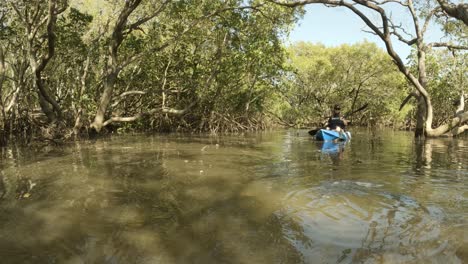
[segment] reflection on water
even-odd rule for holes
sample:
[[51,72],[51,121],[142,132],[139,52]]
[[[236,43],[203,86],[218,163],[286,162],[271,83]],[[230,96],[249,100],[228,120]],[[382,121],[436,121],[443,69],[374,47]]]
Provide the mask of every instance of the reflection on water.
[[285,230],[291,240],[300,249],[302,254],[307,257],[307,262],[311,263],[315,260],[320,259],[330,263],[378,262],[384,260],[390,263],[396,263],[424,258],[437,254],[446,249],[446,244],[438,240],[440,235],[440,210],[436,208],[425,207],[410,197],[396,195],[383,191],[381,186],[369,183],[350,181],[337,181],[325,183],[318,187],[295,191],[285,199],[285,215],[293,218],[295,222],[301,224],[300,238],[305,236],[308,240],[296,239],[297,235],[289,230]]
[[325,146],[312,140],[305,131],[285,131],[250,135],[217,137],[182,135],[116,137],[101,141],[75,143],[66,147],[37,150],[12,147],[2,150],[0,181],[0,254],[3,263],[462,263],[468,261],[468,194],[466,190],[468,171],[468,140],[434,140],[414,143],[411,134],[400,132],[377,132],[368,137],[366,131],[356,131],[352,141],[345,145]]

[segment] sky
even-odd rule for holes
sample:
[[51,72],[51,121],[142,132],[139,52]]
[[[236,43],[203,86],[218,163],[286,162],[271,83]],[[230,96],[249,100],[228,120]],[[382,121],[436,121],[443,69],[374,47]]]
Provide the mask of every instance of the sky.
[[[306,13],[289,36],[289,42],[306,41],[316,43],[321,43],[327,46],[337,46],[343,44],[352,44],[366,40],[371,42],[375,42],[380,48],[385,49],[384,43],[376,36],[362,31],[365,29],[370,30],[360,18],[349,10],[342,7],[329,8],[320,4],[314,4],[306,7]],[[412,49],[407,45],[397,40],[393,42],[394,44],[394,49],[405,62]],[[405,26],[411,29],[412,23],[404,20],[405,15],[401,9],[393,9],[391,15],[395,18],[400,18],[400,22]],[[436,32],[428,33],[428,37],[433,38],[440,38],[442,33]],[[374,16],[370,17],[374,20],[379,17]]]

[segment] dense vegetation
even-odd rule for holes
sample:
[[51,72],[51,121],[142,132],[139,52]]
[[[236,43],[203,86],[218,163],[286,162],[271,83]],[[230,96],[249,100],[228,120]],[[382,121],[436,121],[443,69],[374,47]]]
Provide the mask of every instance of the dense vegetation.
[[319,127],[330,114],[330,106],[338,103],[345,110],[343,114],[355,125],[378,125],[401,127],[411,107],[407,107],[402,111],[398,111],[398,107],[406,95],[408,87],[404,78],[393,64],[385,52],[372,43],[366,42],[350,46],[344,45],[337,47],[328,47],[306,43],[298,43],[288,48],[291,70],[291,74],[284,79],[281,94],[283,99],[279,105],[279,111],[282,115],[280,119],[286,124],[294,126],[307,126],[311,124]]
[[[340,102],[348,113],[363,109],[348,117],[357,125],[382,125],[402,128],[411,124],[416,115],[417,103],[408,104],[400,110],[400,105],[411,90],[411,83],[392,62],[396,59],[373,44],[365,42],[351,46],[329,47],[300,42],[286,48],[283,41],[303,12],[300,8],[291,8],[271,2],[198,0],[180,1],[133,0],[81,1],[50,0],[36,2],[7,0],[0,3],[0,127],[2,143],[12,136],[24,138],[35,136],[55,141],[73,136],[110,132],[137,131],[207,131],[212,132],[262,129],[276,125],[300,127],[319,126],[333,103]],[[438,109],[433,122],[441,125],[453,112],[452,101],[466,90],[466,52],[427,51],[427,89],[432,93],[433,103]],[[445,25],[453,36],[463,39],[466,29],[454,23]],[[414,61],[406,67],[417,72],[419,53],[415,52]]]

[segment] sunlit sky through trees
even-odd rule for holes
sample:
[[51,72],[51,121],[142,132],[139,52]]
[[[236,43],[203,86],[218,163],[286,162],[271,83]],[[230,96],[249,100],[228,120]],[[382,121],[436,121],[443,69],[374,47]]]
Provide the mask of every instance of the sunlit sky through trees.
[[[345,8],[341,7],[335,8],[317,4],[306,6],[306,13],[303,19],[301,19],[292,32],[289,37],[289,42],[306,41],[317,43],[321,43],[328,46],[335,46],[343,44],[351,44],[365,40],[377,43],[378,46],[384,49],[384,44],[377,36],[364,32],[364,30],[371,31],[358,16]],[[412,25],[409,14],[403,8],[389,5],[389,14],[410,32],[412,32]],[[394,47],[402,59],[406,60],[412,49],[407,45],[396,40],[394,42]],[[443,34],[435,25],[428,29],[427,39],[435,41],[443,39]],[[373,14],[369,17],[374,21],[379,21],[377,15]]]

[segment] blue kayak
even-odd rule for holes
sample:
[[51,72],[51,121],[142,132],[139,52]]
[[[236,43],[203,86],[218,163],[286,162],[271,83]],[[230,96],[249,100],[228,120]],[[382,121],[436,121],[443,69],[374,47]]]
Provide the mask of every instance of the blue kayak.
[[351,134],[349,131],[345,132],[339,132],[332,130],[321,129],[317,132],[316,137],[316,139],[320,141],[337,141],[335,140],[342,141],[346,141],[350,139],[351,139]]

